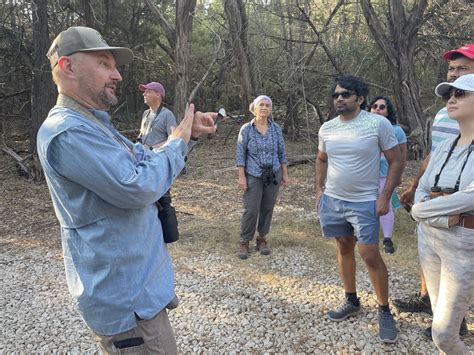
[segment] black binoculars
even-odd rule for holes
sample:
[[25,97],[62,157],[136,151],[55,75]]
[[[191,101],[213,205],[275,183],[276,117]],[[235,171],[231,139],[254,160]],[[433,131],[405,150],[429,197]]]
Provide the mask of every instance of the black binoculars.
[[279,184],[278,183],[276,179],[276,176],[271,165],[267,165],[269,166],[264,166],[262,169],[262,173],[261,178],[264,184],[265,185],[269,185],[273,183],[275,185]]
[[434,186],[430,188],[430,194],[429,194],[431,199],[441,196],[451,195],[451,194],[455,192],[454,189],[455,188],[443,188],[436,186]]

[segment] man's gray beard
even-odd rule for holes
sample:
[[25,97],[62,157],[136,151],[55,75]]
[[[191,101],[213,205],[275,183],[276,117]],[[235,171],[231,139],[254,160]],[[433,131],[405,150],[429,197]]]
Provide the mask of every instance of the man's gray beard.
[[118,99],[115,95],[113,98],[108,97],[105,91],[106,90],[104,87],[104,89],[100,94],[98,98],[105,108],[106,111],[110,109],[110,108],[118,103]]

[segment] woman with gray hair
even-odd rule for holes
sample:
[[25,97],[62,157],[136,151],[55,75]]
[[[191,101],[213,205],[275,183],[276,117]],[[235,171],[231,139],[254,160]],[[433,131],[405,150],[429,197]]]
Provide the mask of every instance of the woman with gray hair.
[[468,354],[469,350],[459,336],[460,325],[473,300],[474,288],[474,153],[474,80],[474,74],[468,74],[460,77],[452,83],[445,82],[438,85],[434,91],[446,101],[449,117],[459,122],[460,135],[452,141],[448,140],[441,143],[432,153],[427,169],[421,179],[415,195],[415,204],[412,209],[412,216],[419,222],[418,231],[418,248],[421,264],[425,277],[433,311],[432,338],[441,353],[456,354]]
[[271,253],[265,236],[269,233],[272,216],[280,185],[286,187],[289,182],[284,140],[280,126],[271,119],[272,107],[272,101],[268,96],[260,95],[251,103],[249,110],[256,116],[250,122],[243,125],[239,133],[236,152],[236,165],[238,169],[238,185],[244,192],[243,199],[244,209],[241,224],[239,259],[247,259],[249,252],[249,245],[257,230],[256,248],[263,256]]

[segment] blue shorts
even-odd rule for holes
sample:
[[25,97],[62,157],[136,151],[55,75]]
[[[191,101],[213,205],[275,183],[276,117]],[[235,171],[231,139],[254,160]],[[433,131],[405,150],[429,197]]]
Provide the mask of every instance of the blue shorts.
[[376,201],[358,202],[350,202],[327,196],[323,194],[320,201],[319,210],[320,221],[324,237],[345,237],[355,235],[360,244],[378,244],[379,238],[379,219],[376,214]]

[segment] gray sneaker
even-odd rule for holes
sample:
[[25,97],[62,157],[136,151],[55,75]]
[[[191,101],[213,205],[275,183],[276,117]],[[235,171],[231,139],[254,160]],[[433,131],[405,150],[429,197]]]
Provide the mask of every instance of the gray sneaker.
[[394,343],[398,340],[398,335],[396,327],[395,322],[391,313],[387,312],[380,312],[380,310],[378,314],[379,328],[379,339],[384,343]]
[[330,320],[335,321],[342,321],[346,319],[351,316],[359,314],[361,311],[361,306],[355,306],[346,299],[340,306],[333,310],[330,310],[327,315]]

